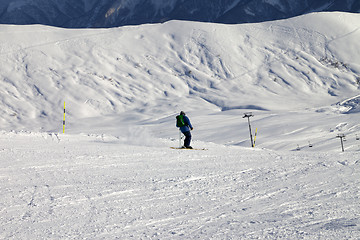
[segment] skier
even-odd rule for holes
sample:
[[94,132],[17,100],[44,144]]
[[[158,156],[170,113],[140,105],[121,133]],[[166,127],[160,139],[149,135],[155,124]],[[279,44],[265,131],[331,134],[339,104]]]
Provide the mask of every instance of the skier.
[[185,148],[192,149],[192,147],[190,145],[191,139],[191,135],[190,130],[193,130],[193,128],[191,124],[189,119],[183,111],[182,112],[181,110],[180,115],[176,116],[177,121],[176,122],[176,127],[179,127],[181,132],[185,135],[184,145],[183,148]]

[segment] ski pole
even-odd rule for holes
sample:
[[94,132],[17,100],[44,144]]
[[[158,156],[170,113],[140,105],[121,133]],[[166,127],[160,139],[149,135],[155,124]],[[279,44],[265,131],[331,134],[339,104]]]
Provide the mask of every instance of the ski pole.
[[182,146],[181,141],[184,137],[182,134],[181,130],[179,130],[179,148],[183,147]]

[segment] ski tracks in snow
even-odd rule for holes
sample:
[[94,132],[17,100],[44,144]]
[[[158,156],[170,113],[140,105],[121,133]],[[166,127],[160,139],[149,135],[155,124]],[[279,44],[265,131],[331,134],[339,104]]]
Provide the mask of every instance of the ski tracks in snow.
[[[86,238],[95,239],[232,239],[280,238],[293,239],[324,239],[359,238],[360,221],[359,217],[359,156],[358,152],[339,154],[284,152],[276,152],[235,147],[228,147],[212,144],[207,151],[174,151],[166,147],[148,147],[123,145],[120,141],[97,141],[97,136],[57,135],[57,139],[34,134],[4,134],[0,135],[4,148],[0,156],[0,188],[2,195],[0,202],[0,238],[7,239],[31,238],[72,239]],[[174,144],[169,140],[168,145]]]

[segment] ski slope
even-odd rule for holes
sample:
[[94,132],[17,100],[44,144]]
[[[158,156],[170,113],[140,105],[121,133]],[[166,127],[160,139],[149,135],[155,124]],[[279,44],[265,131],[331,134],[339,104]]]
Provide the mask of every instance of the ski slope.
[[[0,239],[292,239],[360,239],[359,200],[360,127],[359,120],[360,44],[360,15],[336,12],[310,14],[287,20],[254,24],[228,25],[174,21],[160,24],[104,29],[63,29],[37,25],[29,26],[0,25],[0,193]],[[169,149],[179,145],[179,133],[175,126],[175,116],[182,110],[186,112],[194,126],[192,147],[208,149],[199,151]],[[255,114],[251,119],[253,134],[257,128],[256,148],[250,148],[248,122],[243,117],[248,112]],[[339,134],[346,134],[345,152],[341,152]],[[66,107],[65,135],[62,125],[65,101]]]
[[126,145],[123,140],[109,135],[72,135],[37,133],[14,133],[2,132],[0,136],[1,143],[0,154],[1,166],[0,239],[282,239],[356,239],[360,238],[359,199],[360,160],[357,152],[334,153],[301,151],[297,152],[263,150],[220,145],[196,141],[194,145],[208,147],[206,151],[176,150],[163,146],[176,145],[177,141],[163,140],[154,146]]

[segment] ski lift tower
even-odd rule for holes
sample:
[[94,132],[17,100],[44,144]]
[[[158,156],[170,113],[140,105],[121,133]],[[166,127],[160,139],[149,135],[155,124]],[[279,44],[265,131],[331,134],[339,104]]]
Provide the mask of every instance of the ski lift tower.
[[341,142],[342,152],[344,152],[344,146],[343,141],[345,141],[345,135],[343,134],[338,134],[338,136],[336,137],[340,138]]
[[255,116],[251,113],[253,112],[248,112],[250,113],[245,113],[243,117],[244,118],[248,118],[248,122],[250,134],[251,147],[254,147],[253,137],[252,134],[250,121],[250,117],[251,117]]

